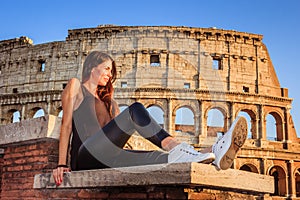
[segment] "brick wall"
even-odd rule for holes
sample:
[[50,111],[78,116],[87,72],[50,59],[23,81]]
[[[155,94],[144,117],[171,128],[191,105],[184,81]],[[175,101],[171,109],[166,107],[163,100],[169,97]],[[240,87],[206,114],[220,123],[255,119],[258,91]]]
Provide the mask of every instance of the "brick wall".
[[39,199],[39,192],[33,190],[34,175],[38,173],[42,173],[49,172],[54,168],[57,163],[58,147],[58,141],[54,139],[47,139],[49,138],[35,141],[25,142],[6,147],[1,167],[2,173],[1,193],[0,197],[1,200],[26,199],[31,199],[35,198]]
[[[1,195],[2,187],[1,188],[2,185],[2,178],[3,164],[3,156],[2,151],[0,154],[0,193]],[[1,148],[0,150],[1,151]]]

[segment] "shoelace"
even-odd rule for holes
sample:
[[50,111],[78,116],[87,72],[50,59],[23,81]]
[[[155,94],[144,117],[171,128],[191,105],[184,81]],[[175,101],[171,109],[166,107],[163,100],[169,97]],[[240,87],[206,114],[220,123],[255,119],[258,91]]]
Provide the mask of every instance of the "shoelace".
[[[221,140],[223,139],[225,134],[220,137],[218,137],[216,142],[212,147],[212,151],[215,152],[217,151],[217,147],[216,147]],[[223,142],[224,144],[224,141]],[[221,147],[222,149],[222,146]]]
[[182,148],[181,147],[180,151],[187,153],[191,155],[198,155],[198,154],[191,151],[187,151],[189,150],[189,149],[197,152],[194,148],[194,147],[185,143],[184,143],[183,147],[187,148],[188,150],[186,150]]

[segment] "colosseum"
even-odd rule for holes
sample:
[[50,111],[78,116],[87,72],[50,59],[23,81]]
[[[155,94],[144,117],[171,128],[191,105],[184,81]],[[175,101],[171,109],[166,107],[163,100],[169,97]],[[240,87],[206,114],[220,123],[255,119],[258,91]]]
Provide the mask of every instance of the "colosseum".
[[[62,113],[61,101],[61,93],[71,77],[81,77],[82,64],[88,53],[96,49],[103,51],[111,55],[117,63],[117,77],[114,96],[121,109],[137,101],[143,103],[158,122],[172,135],[201,149],[210,145],[228,129],[235,118],[240,115],[244,116],[248,119],[249,128],[248,139],[233,164],[232,168],[273,176],[275,181],[273,199],[300,198],[300,140],[297,136],[292,117],[290,113],[292,100],[288,95],[288,89],[281,87],[262,35],[214,28],[204,28],[165,26],[127,26],[101,25],[97,27],[69,30],[65,41],[57,41],[35,45],[29,37],[23,37],[0,41],[0,112],[1,126],[45,115],[53,115],[61,117]],[[137,149],[149,149],[156,148],[136,134],[128,143],[128,148]]]

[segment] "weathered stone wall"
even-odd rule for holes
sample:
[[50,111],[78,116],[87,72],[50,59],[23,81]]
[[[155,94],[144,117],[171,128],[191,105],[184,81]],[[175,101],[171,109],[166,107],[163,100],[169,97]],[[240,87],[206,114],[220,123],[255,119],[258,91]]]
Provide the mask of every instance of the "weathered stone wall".
[[[16,39],[1,41],[0,48],[0,61],[1,69],[0,90],[2,94],[0,98],[1,108],[0,116],[2,125],[10,122],[14,111],[19,111],[21,120],[31,118],[40,107],[48,114],[58,115],[61,110],[60,93],[71,77],[80,77],[82,64],[88,52],[97,49],[111,54],[118,64],[118,80],[115,85],[116,89],[115,97],[120,105],[127,105],[138,100],[148,106],[156,105],[164,111],[166,117],[164,123],[167,130],[175,135],[175,111],[181,107],[189,107],[194,114],[194,134],[197,139],[200,134],[203,139],[207,137],[207,116],[209,111],[214,108],[220,110],[224,116],[224,131],[228,128],[235,117],[242,111],[247,113],[251,118],[252,138],[266,138],[266,116],[271,113],[275,118],[277,125],[277,140],[282,141],[298,140],[290,113],[291,101],[288,97],[287,89],[281,88],[266,47],[262,42],[262,35],[215,29],[176,27],[152,27],[100,26],[95,28],[70,30],[66,41],[35,45],[26,37]],[[159,63],[151,63],[151,56],[157,57]],[[213,59],[218,63],[217,69],[212,68]],[[181,89],[187,84],[189,89]]]

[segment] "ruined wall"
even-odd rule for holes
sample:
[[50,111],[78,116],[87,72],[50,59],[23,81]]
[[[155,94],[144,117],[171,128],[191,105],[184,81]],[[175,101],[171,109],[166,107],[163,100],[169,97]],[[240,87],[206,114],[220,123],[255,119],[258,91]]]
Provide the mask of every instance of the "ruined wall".
[[196,137],[201,134],[205,138],[207,134],[207,113],[213,108],[220,110],[224,116],[224,131],[228,128],[230,124],[240,111],[246,112],[251,117],[252,131],[252,138],[266,138],[265,119],[268,114],[272,114],[278,125],[278,141],[297,139],[292,118],[290,114],[291,100],[288,96],[287,89],[281,88],[266,47],[262,42],[262,35],[207,28],[169,27],[154,27],[102,26],[94,28],[70,30],[66,41],[34,45],[30,39],[23,37],[16,39],[1,41],[0,46],[0,58],[1,124],[9,123],[14,112],[19,110],[21,120],[31,118],[40,107],[48,114],[58,115],[61,110],[60,99],[60,93],[71,77],[80,77],[82,64],[88,52],[97,49],[109,53],[116,61],[118,65],[118,80],[115,85],[116,89],[115,97],[120,105],[128,105],[138,99],[148,106],[157,105],[165,112],[164,126],[170,132],[174,132],[176,124],[174,116],[177,109],[184,107],[191,109],[194,115],[194,133]]

